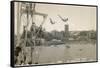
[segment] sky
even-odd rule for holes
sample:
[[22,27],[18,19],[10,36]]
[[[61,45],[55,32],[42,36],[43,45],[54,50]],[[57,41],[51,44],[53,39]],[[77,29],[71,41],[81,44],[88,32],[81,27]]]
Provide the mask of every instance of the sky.
[[[43,13],[48,15],[46,19],[45,20],[44,25],[43,23],[43,28],[45,28],[45,30],[49,32],[54,30],[61,31],[63,30],[64,32],[64,25],[67,24],[69,25],[69,31],[75,31],[90,30],[96,30],[96,7],[92,7],[80,6],[64,5],[47,4],[42,4],[38,3],[36,4],[36,8],[35,8],[37,12]],[[33,19],[37,26],[39,26],[43,20],[43,17],[41,16],[35,15]],[[22,24],[21,22],[20,33],[24,32],[23,31],[23,26],[26,22],[27,21],[25,17],[27,16],[24,14],[23,13],[22,19],[21,17],[22,21],[21,19]],[[59,17],[58,14],[62,16],[62,18],[68,18],[68,21],[67,22],[63,22]],[[17,17],[16,17],[17,13],[14,14],[16,14],[15,17],[16,18],[15,22],[15,33],[17,33]],[[49,18],[50,18],[57,23],[54,24],[51,24]],[[31,16],[29,22],[30,23],[28,27],[29,30],[31,25],[32,24],[31,21]],[[16,8],[15,10],[17,10]]]

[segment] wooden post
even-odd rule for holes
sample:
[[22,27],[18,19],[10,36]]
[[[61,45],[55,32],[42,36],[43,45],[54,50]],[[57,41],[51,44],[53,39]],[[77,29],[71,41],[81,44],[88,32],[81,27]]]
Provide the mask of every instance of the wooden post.
[[17,6],[17,37],[18,41],[16,46],[19,46],[20,40],[20,32],[21,20],[21,10],[20,6],[21,8],[21,3],[18,3]]

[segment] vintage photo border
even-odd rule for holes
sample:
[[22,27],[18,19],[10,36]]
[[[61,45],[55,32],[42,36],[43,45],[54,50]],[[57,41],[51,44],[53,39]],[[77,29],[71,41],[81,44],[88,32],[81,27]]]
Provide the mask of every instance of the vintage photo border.
[[[11,1],[10,4],[10,16],[11,14],[10,19],[11,23],[10,24],[10,34],[11,32],[10,37],[10,47],[11,45],[10,50],[10,66],[13,67],[24,67],[37,66],[41,66],[54,65],[68,64],[72,64],[83,63],[87,63],[98,62],[98,6],[96,5],[88,5],[76,4],[72,4],[62,3],[58,3],[46,2],[42,2],[28,1]],[[38,3],[42,4],[40,3],[45,4],[50,4],[57,5],[55,4],[60,5],[64,5],[77,6],[91,7],[96,7],[96,36],[97,34],[96,38],[97,36],[96,43],[96,61],[92,61],[82,62],[78,62],[66,63],[62,63],[48,64],[43,64],[29,65],[22,65],[24,66],[21,65],[15,66],[14,59],[14,16],[15,18],[14,13],[14,2],[21,2],[34,3]]]

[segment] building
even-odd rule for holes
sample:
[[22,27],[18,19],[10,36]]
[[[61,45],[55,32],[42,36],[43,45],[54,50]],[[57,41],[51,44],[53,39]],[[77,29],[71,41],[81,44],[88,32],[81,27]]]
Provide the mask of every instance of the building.
[[65,25],[65,40],[68,41],[69,39],[69,25],[67,25],[69,24]]

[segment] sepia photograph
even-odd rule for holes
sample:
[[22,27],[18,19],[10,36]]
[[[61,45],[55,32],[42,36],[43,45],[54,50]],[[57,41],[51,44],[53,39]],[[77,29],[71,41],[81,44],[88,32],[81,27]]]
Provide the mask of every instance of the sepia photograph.
[[92,62],[96,62],[97,60],[97,8],[96,6],[82,5],[63,4],[50,3],[30,2],[15,2],[17,1],[13,2],[14,6],[13,5],[14,9],[14,32],[14,65],[17,66],[43,65],[48,64],[65,64],[73,63]]

